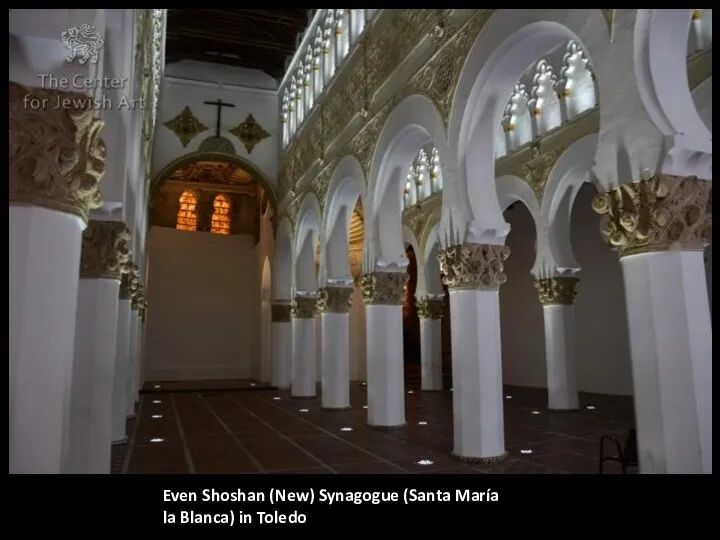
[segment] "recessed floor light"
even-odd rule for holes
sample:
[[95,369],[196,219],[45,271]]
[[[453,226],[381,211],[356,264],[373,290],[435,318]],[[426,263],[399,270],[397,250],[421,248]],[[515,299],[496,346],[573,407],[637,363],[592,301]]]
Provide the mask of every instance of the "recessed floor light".
[[152,404],[153,403],[154,404],[158,404],[162,403],[161,400],[153,400]]
[[367,383],[366,382],[362,382],[361,385],[363,386],[367,386]]
[[273,400],[277,401],[281,400],[281,397],[276,396],[272,398]]
[[354,430],[353,429],[352,427],[344,427],[340,428],[340,431],[346,432],[350,432]]
[[153,388],[156,389],[158,389],[162,387],[159,385],[154,385]]
[[159,443],[164,442],[164,439],[162,438],[153,438],[149,440],[151,441],[149,442],[154,443]]
[[414,394],[414,391],[412,390],[410,390],[406,393],[410,394]]
[[429,423],[426,421],[418,421],[418,425],[426,425]]
[[532,413],[531,414],[535,415],[539,415],[540,413],[540,411],[534,410],[530,412]]
[[158,419],[162,418],[162,415],[158,414],[154,414],[156,415],[152,415],[153,420],[154,419]]
[[506,394],[505,399],[512,399],[512,396],[511,395],[507,395]]
[[309,412],[309,409],[305,408],[301,408],[300,410],[299,408],[299,412],[304,413]]
[[251,388],[252,387],[255,387],[256,385],[256,383],[250,383]]
[[528,454],[533,454],[533,450],[531,449],[521,449],[520,452],[521,454],[530,455]]
[[589,405],[585,408],[588,410],[595,410],[596,407],[592,405]]
[[454,392],[454,388],[450,388],[450,392]]
[[431,460],[426,459],[422,459],[416,462],[418,465],[425,466],[429,466],[434,464],[435,463]]
[[367,409],[368,407],[368,405],[364,405],[363,408],[363,409]]

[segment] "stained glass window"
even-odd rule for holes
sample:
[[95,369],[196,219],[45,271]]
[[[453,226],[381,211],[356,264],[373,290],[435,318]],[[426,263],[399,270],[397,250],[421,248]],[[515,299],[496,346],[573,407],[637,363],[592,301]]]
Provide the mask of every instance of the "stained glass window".
[[215,234],[220,234],[229,235],[230,233],[231,220],[230,215],[231,206],[230,201],[226,195],[222,194],[218,194],[215,198],[213,204],[213,210],[211,228],[211,232]]
[[197,215],[196,211],[197,203],[197,198],[192,192],[186,191],[180,196],[179,203],[179,207],[177,217],[176,230],[197,231]]

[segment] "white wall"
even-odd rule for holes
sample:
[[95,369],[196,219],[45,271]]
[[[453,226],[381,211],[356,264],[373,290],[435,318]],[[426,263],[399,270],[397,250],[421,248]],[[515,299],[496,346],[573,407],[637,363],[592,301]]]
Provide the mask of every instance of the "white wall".
[[[222,66],[209,66],[187,71],[184,75],[209,78],[212,73],[217,73],[214,81],[228,81],[228,73],[234,73],[232,80],[235,85],[176,78],[166,76],[162,85],[154,147],[153,164],[153,174],[157,174],[162,168],[175,159],[189,153],[197,151],[202,141],[216,134],[217,107],[202,102],[221,100],[235,105],[235,108],[223,107],[221,119],[221,135],[233,142],[237,155],[249,160],[266,174],[274,186],[276,181],[278,163],[277,114],[278,107],[277,92],[272,89],[251,87],[258,84],[258,75],[252,70],[240,70],[236,72]],[[199,134],[184,148],[176,135],[163,124],[179,115],[188,105],[194,116],[210,129]],[[244,122],[250,113],[271,136],[256,145],[249,154],[240,140],[228,131]],[[234,86],[243,82],[248,86]],[[176,68],[169,73],[178,73]]]
[[254,237],[247,235],[225,236],[199,232],[190,233],[162,227],[152,227],[148,243],[151,260],[148,289],[148,302],[151,307],[148,312],[145,375],[145,380],[182,380],[250,378],[253,365],[260,351],[260,338],[256,326],[259,312],[256,300],[259,280],[255,255]]
[[[571,239],[575,256],[582,268],[575,311],[576,325],[576,348],[575,355],[579,391],[609,394],[632,395],[632,382],[622,272],[616,255],[604,243],[599,232],[600,217],[591,210],[590,204],[595,191],[591,185],[585,185],[578,195],[574,205],[571,223]],[[501,288],[500,298],[503,363],[503,383],[513,385],[546,388],[545,348],[542,311],[530,272],[535,257],[534,246],[535,231],[531,216],[521,203],[504,214],[512,228],[507,241],[511,249],[511,256],[505,266],[509,282]]]

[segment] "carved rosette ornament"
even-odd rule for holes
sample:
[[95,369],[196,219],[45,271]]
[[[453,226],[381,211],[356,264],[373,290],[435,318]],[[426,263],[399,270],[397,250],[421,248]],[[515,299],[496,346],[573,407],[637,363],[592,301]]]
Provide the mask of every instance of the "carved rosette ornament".
[[374,272],[376,273],[362,275],[361,284],[363,291],[363,299],[366,305],[396,305],[401,306],[404,302],[408,276],[406,272]]
[[437,320],[442,318],[444,305],[444,298],[431,298],[423,297],[423,298],[416,300],[416,305],[418,317],[421,319],[432,319]]
[[275,303],[271,305],[271,321],[275,323],[285,323],[291,321],[291,317],[292,305],[289,303]]
[[707,210],[711,197],[711,182],[700,180],[694,177],[681,177],[665,175],[658,175],[649,179],[630,184],[624,184],[613,190],[595,197],[592,204],[593,210],[603,216],[600,229],[603,237],[622,257],[634,254],[652,252],[701,250],[712,241],[712,214]]
[[316,314],[316,297],[305,297],[297,296],[293,303],[291,312],[292,318],[299,319],[314,319]]
[[352,304],[352,299],[353,289],[349,287],[326,287],[318,291],[317,310],[320,313],[348,313]]
[[535,286],[538,292],[539,300],[543,306],[552,305],[573,305],[574,301],[577,296],[577,290],[578,278],[572,277],[553,277],[539,279],[535,281]]
[[9,86],[9,205],[28,205],[42,207],[79,216],[86,223],[90,210],[101,207],[101,196],[97,185],[104,174],[105,146],[99,135],[104,122],[94,117],[94,112],[91,107],[92,100],[84,94],[64,92],[25,87],[10,81]]
[[109,279],[120,279],[122,274],[128,273],[130,269],[127,263],[130,258],[130,252],[128,248],[128,243],[131,238],[130,231],[124,223],[115,221],[105,221],[91,220],[82,235],[82,247],[80,265],[80,278]]
[[498,290],[499,286],[506,282],[507,278],[504,272],[503,262],[509,257],[510,251],[509,247],[503,245],[481,244],[468,243],[450,247],[440,252],[438,258],[444,284],[451,290]]

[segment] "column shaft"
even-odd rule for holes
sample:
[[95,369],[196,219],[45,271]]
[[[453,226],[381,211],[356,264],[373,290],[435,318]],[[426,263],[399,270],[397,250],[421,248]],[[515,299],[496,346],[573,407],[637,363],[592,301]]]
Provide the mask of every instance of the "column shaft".
[[350,394],[349,390],[350,374],[350,352],[349,311],[351,306],[353,289],[349,287],[327,287],[319,291],[318,310],[321,314],[321,355],[322,407],[326,409],[346,409],[350,407]]
[[293,335],[291,317],[291,309],[292,307],[290,303],[274,303],[271,308],[272,312],[272,358],[273,364],[271,385],[281,389],[286,389],[290,387],[293,367]]
[[293,307],[292,332],[293,366],[291,389],[291,396],[296,397],[314,397],[316,393],[316,327],[315,298],[297,297]]
[[421,389],[427,391],[443,390],[442,363],[442,324],[443,296],[439,297],[421,298],[417,303],[418,315],[420,319],[421,359]]
[[128,401],[129,393],[127,389],[129,382],[129,340],[131,309],[129,295],[129,291],[124,297],[121,283],[121,291],[118,309],[118,324],[116,350],[115,373],[113,384],[113,400],[112,441],[116,444],[126,442],[127,438],[126,427],[126,422],[128,414]]

